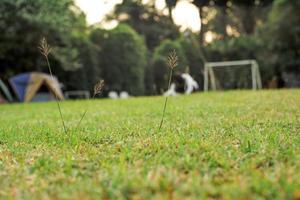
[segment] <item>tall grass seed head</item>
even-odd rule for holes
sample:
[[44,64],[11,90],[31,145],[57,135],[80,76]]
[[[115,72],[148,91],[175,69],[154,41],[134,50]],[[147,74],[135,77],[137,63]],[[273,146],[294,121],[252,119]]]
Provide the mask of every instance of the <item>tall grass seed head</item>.
[[175,50],[173,50],[169,55],[167,61],[168,68],[169,66],[172,70],[173,69],[178,65],[178,57]]
[[40,41],[39,47],[38,47],[41,53],[42,54],[46,57],[49,57],[47,56],[51,53],[52,49],[51,47],[47,42],[47,41],[45,37],[43,37]]
[[95,83],[94,90],[94,96],[101,93],[104,87],[104,80],[99,81],[96,85]]

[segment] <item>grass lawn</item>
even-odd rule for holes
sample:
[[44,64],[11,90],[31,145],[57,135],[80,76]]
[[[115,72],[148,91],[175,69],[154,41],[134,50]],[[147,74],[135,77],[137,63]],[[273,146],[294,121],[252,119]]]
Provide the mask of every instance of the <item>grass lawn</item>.
[[[136,98],[125,100],[66,101],[61,104],[63,114],[69,130],[67,136],[63,131],[55,102],[7,105],[0,105],[0,199],[147,199],[300,199],[300,90],[283,90],[281,91],[237,91],[199,94],[170,98],[167,109],[165,124],[160,132],[158,128],[164,101],[163,97]],[[79,130],[74,130],[84,109],[89,110]]]

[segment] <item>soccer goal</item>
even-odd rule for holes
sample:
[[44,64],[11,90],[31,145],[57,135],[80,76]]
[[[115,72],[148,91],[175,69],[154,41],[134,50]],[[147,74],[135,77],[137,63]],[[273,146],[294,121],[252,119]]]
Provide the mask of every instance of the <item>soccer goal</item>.
[[[211,62],[205,63],[204,76],[204,91],[208,91],[211,87],[212,90],[217,90],[217,85],[220,81],[217,77],[215,72],[217,69],[226,68],[231,68],[230,70],[234,68],[246,68],[250,69],[249,73],[245,74],[246,78],[251,78],[251,86],[253,90],[261,89],[262,88],[261,75],[260,77],[259,67],[258,63],[254,60],[240,60],[238,61],[233,61],[215,62]],[[235,78],[237,77],[232,77]],[[225,81],[227,80],[222,80]]]

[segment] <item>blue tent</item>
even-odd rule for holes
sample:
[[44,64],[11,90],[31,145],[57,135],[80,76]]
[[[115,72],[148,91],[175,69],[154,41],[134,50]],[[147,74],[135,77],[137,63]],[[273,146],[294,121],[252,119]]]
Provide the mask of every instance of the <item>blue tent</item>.
[[28,85],[30,78],[30,73],[24,73],[26,74],[22,74],[12,77],[10,80],[10,82],[16,94],[20,101],[24,101],[26,92],[26,89]]
[[21,102],[28,102],[34,100],[35,96],[38,96],[39,92],[39,90],[42,86],[46,86],[48,90],[48,92],[43,94],[37,99],[35,99],[39,101],[42,100],[49,100],[53,99],[54,95],[55,97],[61,100],[64,99],[62,92],[60,88],[58,80],[55,77],[53,78],[47,74],[34,72],[32,73],[26,73],[18,75],[13,77],[9,80],[12,87],[18,98]]
[[2,94],[3,94],[7,101],[8,100],[10,102],[14,101],[13,100],[13,98],[10,92],[9,91],[9,90],[0,78],[0,90]]

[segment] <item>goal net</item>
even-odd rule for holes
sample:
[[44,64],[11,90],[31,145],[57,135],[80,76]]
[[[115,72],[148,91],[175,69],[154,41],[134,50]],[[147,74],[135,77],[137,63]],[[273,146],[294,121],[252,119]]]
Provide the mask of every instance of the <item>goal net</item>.
[[259,64],[254,60],[242,60],[238,61],[213,62],[205,63],[204,76],[204,91],[208,91],[209,89],[213,90],[240,89],[247,89],[251,88],[254,90],[261,89],[262,87],[261,78],[259,70]]

